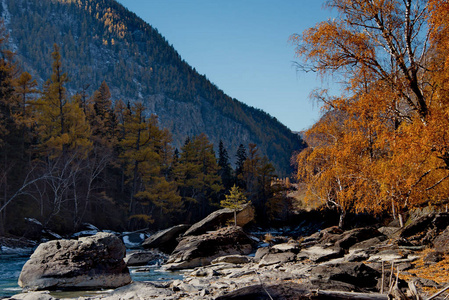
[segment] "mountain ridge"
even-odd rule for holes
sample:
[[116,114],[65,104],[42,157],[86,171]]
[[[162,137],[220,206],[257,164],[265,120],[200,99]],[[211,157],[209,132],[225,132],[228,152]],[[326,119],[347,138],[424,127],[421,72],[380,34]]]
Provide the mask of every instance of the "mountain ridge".
[[10,33],[10,41],[23,70],[28,71],[42,84],[51,72],[51,58],[49,54],[54,43],[60,45],[66,68],[71,79],[68,88],[73,94],[96,89],[104,79],[108,83],[114,100],[135,101],[142,101],[148,109],[148,113],[156,114],[162,127],[168,128],[172,132],[175,146],[179,148],[187,137],[204,132],[216,147],[221,139],[230,153],[234,153],[240,143],[246,145],[253,143],[257,144],[262,154],[267,156],[274,164],[280,175],[290,175],[290,156],[295,151],[300,151],[304,146],[301,139],[275,118],[259,109],[254,108],[230,97],[184,61],[179,54],[158,31],[119,3],[113,0],[2,0],[0,7],[2,15],[6,17],[5,25]]

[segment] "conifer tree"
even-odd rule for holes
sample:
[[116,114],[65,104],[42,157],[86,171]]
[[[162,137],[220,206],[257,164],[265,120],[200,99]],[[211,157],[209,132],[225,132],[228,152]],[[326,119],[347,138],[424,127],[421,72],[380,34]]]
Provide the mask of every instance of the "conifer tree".
[[273,197],[272,181],[275,176],[275,169],[266,157],[262,157],[259,153],[258,147],[254,144],[249,144],[248,157],[244,160],[242,173],[240,179],[243,181],[246,188],[246,193],[249,199],[254,206],[259,219],[263,222],[267,221],[267,203],[270,198]]
[[4,206],[6,205],[10,195],[13,191],[17,189],[16,182],[20,181],[22,165],[22,152],[25,149],[17,149],[14,145],[19,145],[23,143],[23,137],[20,130],[20,121],[16,118],[21,109],[17,97],[14,97],[14,81],[17,67],[13,62],[13,54],[9,51],[2,48],[6,38],[6,33],[2,21],[0,24],[0,117],[0,208],[3,208],[0,212],[0,236],[4,233],[4,224],[7,216],[7,212]]
[[183,199],[184,204],[186,208],[195,220],[205,217],[211,211],[212,207],[218,204],[218,194],[223,188],[220,177],[218,174],[218,166],[213,146],[208,140],[206,135],[202,134],[193,138],[189,138],[181,149],[181,152],[178,165],[174,171],[176,180],[179,186],[180,195]]
[[38,94],[37,84],[36,80],[33,80],[32,76],[27,72],[23,72],[20,76],[15,82],[15,93],[19,99],[20,107],[20,114],[22,119],[23,119],[22,123],[29,127],[31,122],[31,115],[27,109],[29,106],[32,99],[32,95]]
[[[80,221],[80,217],[83,213],[83,207],[82,202],[86,200],[80,196],[80,183],[82,179],[83,165],[92,145],[90,138],[90,127],[87,121],[78,96],[68,97],[65,86],[68,81],[67,74],[63,72],[62,61],[58,46],[54,45],[52,72],[51,77],[45,84],[41,97],[33,103],[37,129],[38,143],[37,147],[40,157],[40,174],[51,174],[40,187],[41,191],[40,196],[41,200],[40,207],[41,217],[47,225],[54,217],[65,214],[66,225],[75,228]],[[43,198],[41,196],[48,194],[41,192],[48,189],[52,192],[47,197]]]
[[[99,88],[99,89],[95,91],[87,106],[87,114],[92,130],[92,138],[95,144],[101,147],[105,150],[108,149],[112,150],[117,141],[118,121],[113,109],[112,106],[111,94],[108,86],[104,80]],[[116,106],[120,106],[122,104],[118,102]]]
[[236,163],[235,178],[235,182],[238,184],[236,185],[243,188],[245,187],[244,183],[241,179],[241,175],[242,177],[244,163],[247,157],[246,150],[246,149],[243,144],[240,144],[237,150],[236,155],[236,159],[237,159]]
[[243,208],[243,205],[247,203],[246,200],[246,196],[239,189],[235,184],[231,189],[229,195],[225,195],[225,200],[220,201],[220,205],[224,208],[228,208],[231,209],[234,213],[234,226],[237,226],[237,211]]
[[228,152],[227,151],[223,144],[223,140],[220,140],[219,147],[219,155],[218,159],[219,173],[220,177],[221,177],[224,188],[227,189],[231,188],[232,180],[233,180],[232,175],[232,169],[229,160]]
[[86,154],[86,152],[90,146],[90,127],[86,120],[84,113],[80,106],[79,99],[75,98],[70,98],[67,94],[65,85],[68,81],[67,73],[63,73],[61,56],[59,52],[59,48],[55,43],[52,55],[53,61],[51,78],[45,84],[42,96],[35,104],[37,116],[38,130],[40,141],[42,151],[56,155],[60,152],[65,153],[69,148],[78,150],[81,156]]
[[[158,216],[161,225],[164,221],[166,225],[170,225],[169,220],[176,220],[176,214],[181,211],[181,199],[176,192],[177,188],[175,182],[169,180],[166,176],[166,170],[171,162],[163,160],[171,156],[172,150],[170,145],[171,139],[167,131],[159,129],[157,122],[157,117],[153,115],[147,119],[145,116],[145,107],[140,103],[136,103],[129,114],[125,115],[125,119],[123,124],[125,135],[120,144],[122,151],[121,157],[125,164],[126,168],[126,173],[130,187],[130,200],[129,205],[130,219],[137,219],[154,220],[154,217]],[[154,208],[158,208],[158,214],[153,214]],[[170,217],[164,219],[168,214]]]

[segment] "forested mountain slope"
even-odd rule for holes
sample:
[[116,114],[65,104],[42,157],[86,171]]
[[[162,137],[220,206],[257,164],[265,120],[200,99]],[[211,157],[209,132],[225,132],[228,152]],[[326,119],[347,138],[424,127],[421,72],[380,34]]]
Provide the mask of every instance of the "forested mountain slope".
[[176,51],[156,30],[114,0],[2,0],[0,9],[10,36],[10,46],[17,54],[17,58],[23,70],[32,74],[41,83],[51,74],[51,54],[54,42],[60,46],[65,69],[71,78],[67,88],[73,93],[89,94],[98,88],[103,80],[109,85],[113,98],[131,102],[142,101],[148,109],[147,113],[156,114],[162,127],[168,128],[172,132],[175,146],[179,148],[187,137],[205,133],[214,145],[218,146],[220,138],[231,155],[235,152],[240,144],[256,143],[263,154],[272,161],[280,175],[290,174],[290,158],[293,152],[302,149],[303,144],[299,136],[291,132],[288,128],[266,113],[231,98],[185,62]]

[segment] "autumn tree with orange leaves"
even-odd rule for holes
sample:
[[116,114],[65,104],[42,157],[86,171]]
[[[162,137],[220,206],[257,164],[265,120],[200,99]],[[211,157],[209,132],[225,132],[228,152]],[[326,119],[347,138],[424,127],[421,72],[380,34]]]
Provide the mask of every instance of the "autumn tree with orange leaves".
[[346,0],[332,0],[327,2],[328,7],[337,11],[338,15],[335,19],[322,22],[307,30],[301,35],[292,35],[291,40],[296,46],[296,54],[302,61],[297,65],[301,70],[318,72],[322,76],[335,76],[342,81],[344,92],[339,96],[329,96],[325,89],[314,91],[312,96],[322,102],[323,118],[305,133],[310,147],[298,155],[298,178],[308,184],[308,199],[316,199],[338,208],[342,212],[339,226],[343,226],[346,211],[382,213],[387,211],[398,217],[410,209],[430,205],[442,205],[449,199],[449,115],[447,84],[448,80],[447,61],[449,47],[447,30],[448,18],[448,2],[441,0],[372,0],[368,1]]

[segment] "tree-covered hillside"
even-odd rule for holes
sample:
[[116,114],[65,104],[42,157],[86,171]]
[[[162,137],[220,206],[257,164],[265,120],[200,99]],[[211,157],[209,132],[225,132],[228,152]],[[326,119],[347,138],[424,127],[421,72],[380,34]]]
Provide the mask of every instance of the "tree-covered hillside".
[[10,46],[17,54],[17,58],[23,70],[32,74],[42,86],[43,79],[50,77],[51,65],[51,54],[54,42],[60,46],[64,67],[69,73],[70,81],[67,86],[70,93],[83,95],[91,93],[100,86],[102,80],[106,81],[111,91],[113,101],[121,99],[125,102],[142,101],[147,108],[148,113],[157,114],[160,125],[172,132],[175,146],[180,148],[186,137],[205,133],[214,145],[218,145],[221,139],[231,154],[235,152],[241,142],[246,145],[253,143],[257,144],[262,154],[267,156],[274,164],[280,175],[290,174],[290,158],[293,152],[302,149],[303,143],[299,137],[274,118],[262,111],[248,106],[228,96],[213,84],[203,75],[198,74],[195,69],[188,65],[158,31],[149,25],[114,0],[4,0],[0,8],[10,35]]

